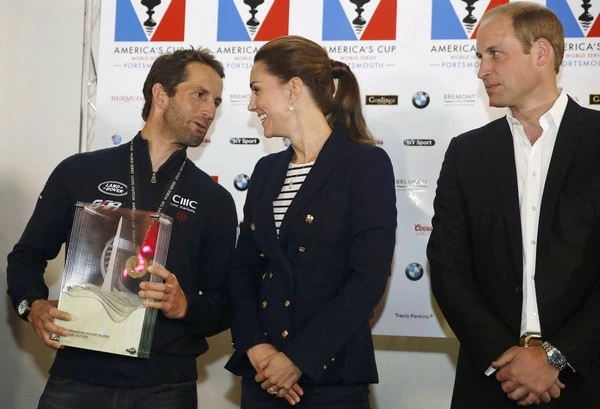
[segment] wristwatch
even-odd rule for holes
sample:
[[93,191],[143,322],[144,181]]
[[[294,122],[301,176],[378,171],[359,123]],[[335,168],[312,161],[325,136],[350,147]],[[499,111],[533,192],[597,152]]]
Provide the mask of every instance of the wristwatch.
[[33,302],[40,298],[26,298],[22,300],[21,300],[17,308],[17,312],[20,318],[21,318],[26,321],[29,314],[31,310],[31,306]]
[[561,371],[565,368],[567,364],[567,360],[565,356],[556,348],[546,341],[542,342],[542,346],[546,352],[548,361],[549,364]]

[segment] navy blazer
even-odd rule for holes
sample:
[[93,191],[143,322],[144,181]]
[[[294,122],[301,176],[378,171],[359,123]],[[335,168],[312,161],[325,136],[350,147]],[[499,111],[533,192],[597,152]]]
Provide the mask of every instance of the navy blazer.
[[[466,133],[452,140],[446,153],[439,179],[434,206],[433,230],[428,245],[432,290],[441,309],[460,342],[460,349],[452,408],[510,408],[518,406],[505,396],[494,376],[487,377],[483,374],[494,359],[519,342],[522,303],[523,249],[513,140],[506,118],[501,118],[483,127]],[[600,352],[600,112],[583,108],[569,99],[557,136],[544,188],[539,217],[535,279],[538,310],[543,338],[558,348],[578,372],[574,373],[567,367],[558,377],[567,385],[560,398],[543,407],[580,409],[599,408]]]
[[290,206],[282,222],[278,239],[273,214],[273,202],[280,193],[293,152],[292,148],[261,158],[254,169],[246,199],[230,284],[233,312],[232,333],[235,351],[225,367],[234,373],[253,380],[255,372],[245,354],[249,348],[260,343],[270,343],[289,357],[304,373],[301,382],[316,384],[347,383],[366,383],[378,381],[369,320],[384,291],[390,271],[395,242],[396,214],[395,183],[391,162],[384,150],[375,146],[355,143],[350,140],[346,130],[338,125],[325,143],[314,165]]

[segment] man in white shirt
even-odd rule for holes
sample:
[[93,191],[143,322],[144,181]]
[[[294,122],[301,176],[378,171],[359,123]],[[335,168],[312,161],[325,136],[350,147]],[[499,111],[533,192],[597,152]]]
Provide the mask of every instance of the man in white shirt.
[[513,2],[492,9],[483,16],[477,36],[477,54],[481,62],[478,74],[484,85],[492,106],[508,108],[507,116],[452,139],[448,148],[439,178],[434,207],[433,229],[427,251],[430,263],[432,289],[442,311],[461,343],[451,408],[507,408],[535,405],[545,408],[597,409],[600,401],[600,311],[600,112],[581,107],[558,88],[557,77],[564,53],[564,36],[561,24],[552,11],[542,5],[526,2]]

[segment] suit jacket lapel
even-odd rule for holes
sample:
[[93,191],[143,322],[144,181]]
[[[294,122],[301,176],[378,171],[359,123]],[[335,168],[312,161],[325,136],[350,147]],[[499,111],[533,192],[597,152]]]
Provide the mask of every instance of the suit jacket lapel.
[[538,248],[543,245],[548,235],[552,219],[553,219],[556,202],[568,170],[575,156],[575,152],[585,130],[583,129],[581,119],[581,113],[577,104],[570,97],[559,128],[547,175],[542,198],[538,228]]
[[280,228],[280,240],[283,240],[288,230],[290,224],[298,213],[310,199],[326,181],[344,155],[339,153],[343,153],[348,142],[344,129],[339,126],[337,126],[324,145],[313,167],[300,188],[287,211]]
[[522,275],[523,270],[522,247],[522,237],[516,168],[514,152],[513,138],[508,124],[505,117],[500,119],[492,132],[492,155],[491,162],[495,176],[497,200],[501,207],[512,260],[515,266],[515,270],[520,278]]
[[274,257],[283,261],[286,267],[290,267],[276,234],[276,230],[273,212],[273,202],[278,196],[282,188],[289,163],[293,156],[293,151],[290,146],[275,162],[273,168],[267,170],[268,174],[261,175],[265,181],[265,187],[255,207],[256,212],[254,216],[256,222],[262,226],[269,250],[271,250],[275,253]]

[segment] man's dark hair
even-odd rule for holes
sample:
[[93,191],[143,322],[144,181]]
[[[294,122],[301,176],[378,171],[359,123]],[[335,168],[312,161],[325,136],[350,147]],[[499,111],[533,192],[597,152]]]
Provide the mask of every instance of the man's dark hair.
[[180,83],[186,81],[188,73],[187,68],[188,64],[192,62],[199,62],[213,68],[221,78],[225,78],[224,69],[222,63],[216,59],[210,50],[206,48],[192,49],[178,50],[172,53],[159,56],[154,62],[148,74],[143,87],[143,92],[145,103],[142,112],[142,117],[145,122],[148,118],[152,103],[152,87],[158,83],[162,85],[168,96],[174,96],[176,87]]

